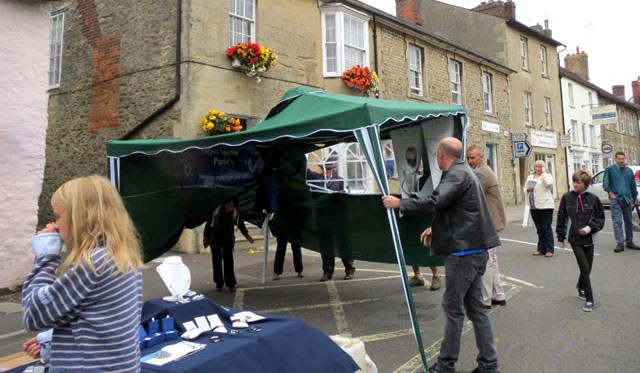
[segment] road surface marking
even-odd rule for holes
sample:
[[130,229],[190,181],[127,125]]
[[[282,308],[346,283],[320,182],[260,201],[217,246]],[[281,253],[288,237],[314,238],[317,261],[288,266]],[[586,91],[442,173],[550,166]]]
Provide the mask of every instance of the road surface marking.
[[328,290],[330,302],[339,335],[347,337],[351,337],[351,334],[348,329],[348,324],[345,315],[343,306],[339,296],[338,290],[334,281],[327,281],[326,284]]
[[[292,307],[288,307],[273,309],[259,310],[255,312],[266,313],[271,313],[288,312],[302,310],[315,309],[329,307],[333,306],[329,302],[324,304],[317,304],[305,306]],[[340,302],[341,305],[352,305],[373,302],[382,300],[384,298],[371,298],[369,299],[356,300],[350,301]]]
[[[503,241],[511,242],[515,243],[519,243],[533,246],[537,246],[537,243],[528,242],[524,241],[509,239],[500,237],[500,240]],[[566,251],[573,252],[573,250],[569,248],[562,248],[557,246],[553,247],[557,250],[562,250]],[[597,253],[594,253],[595,256],[599,256],[601,254]]]
[[[409,361],[392,372],[395,373],[413,373],[423,370],[422,361],[419,354],[412,357]],[[441,338],[424,350],[429,362],[438,356],[443,338]],[[506,299],[509,300],[517,293],[521,290],[520,286],[515,285],[506,292]],[[462,335],[463,336],[469,332],[473,327],[471,321],[467,321],[464,325]],[[488,311],[488,313],[492,313],[503,306],[497,306]]]

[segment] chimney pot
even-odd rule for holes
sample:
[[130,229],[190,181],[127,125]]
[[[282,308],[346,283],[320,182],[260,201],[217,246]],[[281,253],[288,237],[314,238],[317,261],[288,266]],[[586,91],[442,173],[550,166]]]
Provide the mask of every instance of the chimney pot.
[[576,54],[579,54],[580,53],[579,46],[577,46],[576,49]]

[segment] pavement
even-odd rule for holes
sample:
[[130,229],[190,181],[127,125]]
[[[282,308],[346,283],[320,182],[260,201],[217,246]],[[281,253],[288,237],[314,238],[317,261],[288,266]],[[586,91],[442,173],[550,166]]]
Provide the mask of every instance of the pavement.
[[[143,292],[145,300],[158,298],[168,294],[155,269],[167,255],[181,255],[184,261],[191,270],[192,280],[192,289],[208,296],[225,305],[232,306],[236,299],[232,292],[215,293],[215,287],[212,282],[210,258],[209,253],[199,254],[185,254],[174,250],[153,261],[146,264],[143,270]],[[35,334],[23,330],[21,314],[20,292],[0,295],[0,356],[4,356],[22,351],[21,344]],[[262,275],[264,264],[264,254],[261,243],[256,242],[251,247],[248,243],[243,243],[244,237],[239,234],[234,260],[239,287],[262,287]],[[322,273],[320,255],[313,251],[303,249],[303,257],[306,276],[314,280],[321,277]],[[522,221],[524,205],[505,206],[506,217],[508,222]],[[276,283],[271,280],[275,247],[275,240],[271,240],[266,269],[266,279],[271,284]],[[284,274],[295,273],[290,259],[285,260]],[[255,238],[260,233],[256,229],[251,233]],[[342,266],[339,262],[337,269]]]

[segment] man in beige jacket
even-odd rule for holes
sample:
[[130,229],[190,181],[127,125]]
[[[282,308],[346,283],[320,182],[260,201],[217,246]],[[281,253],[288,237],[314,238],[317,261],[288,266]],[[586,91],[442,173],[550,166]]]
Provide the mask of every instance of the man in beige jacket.
[[[499,187],[496,177],[493,171],[489,168],[484,160],[485,154],[479,146],[473,145],[467,149],[467,162],[473,170],[483,189],[491,217],[497,232],[503,231],[506,223],[504,208]],[[493,304],[506,306],[506,297],[500,279],[496,249],[495,247],[488,250],[489,258],[487,262],[487,267],[482,279],[483,284],[482,291],[484,305],[488,310]]]

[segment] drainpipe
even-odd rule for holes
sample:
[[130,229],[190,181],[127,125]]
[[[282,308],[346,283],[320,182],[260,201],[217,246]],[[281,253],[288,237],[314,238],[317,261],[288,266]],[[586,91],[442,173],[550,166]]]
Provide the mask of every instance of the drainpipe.
[[[373,13],[373,33],[374,65],[374,69],[378,75],[379,77],[378,65],[377,44],[377,28],[376,17],[376,13]],[[379,91],[376,87],[375,94],[375,98],[379,100]]]
[[172,98],[162,106],[136,125],[123,136],[119,140],[128,140],[138,132],[144,128],[157,117],[168,109],[180,99],[181,71],[181,24],[182,4],[182,0],[176,0],[177,5],[176,26],[176,49],[175,92],[174,98]]
[[[567,134],[565,119],[564,114],[564,106],[563,95],[562,78],[559,73],[560,88],[560,92],[562,120],[563,135]],[[567,183],[568,191],[571,191],[571,186],[569,166],[568,160],[569,160],[569,147],[565,147],[565,166],[567,178]],[[566,50],[566,46],[563,47],[565,48],[557,53],[558,61],[558,74],[560,71],[560,53]]]

